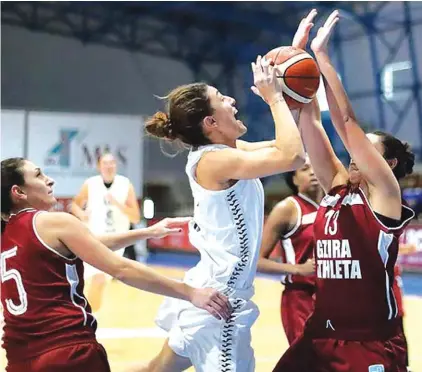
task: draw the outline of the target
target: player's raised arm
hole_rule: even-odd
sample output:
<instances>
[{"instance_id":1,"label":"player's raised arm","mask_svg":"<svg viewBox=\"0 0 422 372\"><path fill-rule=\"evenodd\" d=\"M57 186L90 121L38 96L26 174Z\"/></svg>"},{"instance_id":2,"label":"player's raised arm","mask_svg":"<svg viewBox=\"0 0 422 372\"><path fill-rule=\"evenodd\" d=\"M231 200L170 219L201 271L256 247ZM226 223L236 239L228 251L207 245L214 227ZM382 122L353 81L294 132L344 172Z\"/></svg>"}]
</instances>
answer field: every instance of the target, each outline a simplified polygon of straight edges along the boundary
<instances>
[{"instance_id":1,"label":"player's raised arm","mask_svg":"<svg viewBox=\"0 0 422 372\"><path fill-rule=\"evenodd\" d=\"M347 171L337 157L332 147L321 121L321 115L317 99L316 97L313 102L304 105L299 114L299 129L307 152L310 156L311 162L315 173L324 190L328 191L334 186L339 183L344 183L347 178ZM314 26L313 21L317 14L316 10L312 9L308 15L302 19L294 36L292 46L305 50L308 42L310 29Z\"/></svg>"},{"instance_id":2,"label":"player's raised arm","mask_svg":"<svg viewBox=\"0 0 422 372\"><path fill-rule=\"evenodd\" d=\"M338 185L346 183L348 178L348 172L336 155L333 149L329 139L322 124L320 110L317 97L311 103L304 105L300 113L299 120L299 127L301 135L310 158L313 169L323 189L327 192L332 188Z\"/></svg>"},{"instance_id":3,"label":"player's raised arm","mask_svg":"<svg viewBox=\"0 0 422 372\"><path fill-rule=\"evenodd\" d=\"M299 132L293 117L285 101L279 84L275 76L275 70L265 58L258 56L256 63L252 63L252 68L254 75L254 83L261 96L270 106L275 125L275 140L273 146L260 148L254 151L243 151L236 148L230 148L205 155L200 165L209 169L216 179L221 182L233 179L250 179L267 176L288 171L298 168L304 163L305 155Z\"/></svg>"},{"instance_id":4,"label":"player's raised arm","mask_svg":"<svg viewBox=\"0 0 422 372\"><path fill-rule=\"evenodd\" d=\"M311 47L315 54L318 64L323 75L328 103L332 120L337 132L342 140L352 159L372 188L371 193L374 197L373 201L375 209L386 216L399 219L401 215L401 204L400 187L389 165L366 136L364 132L359 125L346 93L333 65L329 57L327 44L335 25L339 19L339 11L334 11L328 18L324 25L319 29L316 37L312 42Z\"/></svg>"}]
</instances>

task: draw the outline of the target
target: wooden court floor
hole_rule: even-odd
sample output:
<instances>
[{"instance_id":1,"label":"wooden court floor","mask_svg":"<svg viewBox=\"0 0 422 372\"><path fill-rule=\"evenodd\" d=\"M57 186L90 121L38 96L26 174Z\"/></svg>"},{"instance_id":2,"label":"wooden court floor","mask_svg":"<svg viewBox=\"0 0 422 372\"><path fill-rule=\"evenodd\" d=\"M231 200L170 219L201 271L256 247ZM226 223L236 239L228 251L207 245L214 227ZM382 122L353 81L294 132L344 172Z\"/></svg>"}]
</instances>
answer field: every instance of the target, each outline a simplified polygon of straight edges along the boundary
<instances>
[{"instance_id":1,"label":"wooden court floor","mask_svg":"<svg viewBox=\"0 0 422 372\"><path fill-rule=\"evenodd\" d=\"M154 318L157 310L162 301L161 297L136 290L116 281L111 281L106 289L104 303L97 315L99 326L97 333L99 341L105 346L111 364L112 372L123 372L130 366L137 362L146 362L158 353L165 339L165 334L154 325ZM252 329L252 343L255 350L257 372L270 372L287 347L287 342L281 324L279 312L279 304L282 287L278 282L264 278L256 278L256 286L255 303L259 306L261 314L257 321ZM422 298L407 296L404 301L406 314L405 325L409 346L411 367L413 372L422 372ZM184 270L161 267L157 267L159 271L165 275L175 278L181 278ZM3 350L0 351L0 371L5 371L5 359ZM189 371L193 371L192 367Z\"/></svg>"}]
</instances>

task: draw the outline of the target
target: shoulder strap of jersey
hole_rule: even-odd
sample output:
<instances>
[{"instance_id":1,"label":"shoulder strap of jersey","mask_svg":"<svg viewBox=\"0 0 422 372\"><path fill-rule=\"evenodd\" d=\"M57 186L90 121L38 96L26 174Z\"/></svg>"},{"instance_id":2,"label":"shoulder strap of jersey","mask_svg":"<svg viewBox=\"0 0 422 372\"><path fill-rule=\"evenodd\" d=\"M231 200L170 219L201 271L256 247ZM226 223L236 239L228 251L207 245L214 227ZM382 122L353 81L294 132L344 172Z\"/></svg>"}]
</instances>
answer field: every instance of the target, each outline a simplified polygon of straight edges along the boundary
<instances>
[{"instance_id":1,"label":"shoulder strap of jersey","mask_svg":"<svg viewBox=\"0 0 422 372\"><path fill-rule=\"evenodd\" d=\"M197 148L191 149L188 155L188 159L186 167L186 172L189 178L190 177L195 178L194 175L194 171L196 168L196 166L199 161L203 155L204 153L212 151L217 151L222 149L229 148L228 146L219 144L211 144L209 145L201 146Z\"/></svg>"},{"instance_id":2,"label":"shoulder strap of jersey","mask_svg":"<svg viewBox=\"0 0 422 372\"><path fill-rule=\"evenodd\" d=\"M297 210L297 214L296 223L294 227L289 231L282 236L283 239L287 239L291 237L297 230L300 227L302 218L302 210L300 205L297 200L296 201L297 196L291 196L287 198L287 200L291 200L294 204Z\"/></svg>"}]
</instances>

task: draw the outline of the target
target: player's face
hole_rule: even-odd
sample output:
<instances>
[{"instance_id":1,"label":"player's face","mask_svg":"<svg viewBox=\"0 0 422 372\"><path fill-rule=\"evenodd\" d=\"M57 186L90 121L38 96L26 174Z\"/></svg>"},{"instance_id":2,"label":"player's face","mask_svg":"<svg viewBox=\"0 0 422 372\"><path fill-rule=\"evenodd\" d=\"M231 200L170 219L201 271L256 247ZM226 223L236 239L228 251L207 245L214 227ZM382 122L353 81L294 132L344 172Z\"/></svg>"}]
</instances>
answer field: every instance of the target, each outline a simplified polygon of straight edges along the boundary
<instances>
[{"instance_id":1,"label":"player's face","mask_svg":"<svg viewBox=\"0 0 422 372\"><path fill-rule=\"evenodd\" d=\"M212 116L215 121L215 130L219 131L225 138L233 140L238 138L248 131L242 121L236 119L237 110L235 107L236 102L234 98L221 94L216 88L209 86L208 89L208 94L213 112Z\"/></svg>"},{"instance_id":2,"label":"player's face","mask_svg":"<svg viewBox=\"0 0 422 372\"><path fill-rule=\"evenodd\" d=\"M299 192L303 193L316 192L320 186L309 160L308 156L304 165L300 168L296 170L294 178L293 177L294 182L298 188Z\"/></svg>"},{"instance_id":3,"label":"player's face","mask_svg":"<svg viewBox=\"0 0 422 372\"><path fill-rule=\"evenodd\" d=\"M362 182L362 176L357 166L354 162L352 158L349 165L349 174L350 182L353 184L358 184ZM380 136L370 133L369 132L366 136L374 146L378 152L382 155L384 154L384 147Z\"/></svg>"},{"instance_id":4,"label":"player's face","mask_svg":"<svg viewBox=\"0 0 422 372\"><path fill-rule=\"evenodd\" d=\"M23 172L25 182L24 186L20 187L20 190L11 190L15 195L29 206L36 209L43 210L50 210L57 202L53 194L53 190L54 180L43 173L42 170L33 163L29 161L25 161Z\"/></svg>"},{"instance_id":5,"label":"player's face","mask_svg":"<svg viewBox=\"0 0 422 372\"><path fill-rule=\"evenodd\" d=\"M116 161L113 155L111 154L107 154L103 156L102 156L100 160L98 165L99 169L99 171L104 180L108 181L112 181L114 178L117 172L117 166Z\"/></svg>"}]
</instances>

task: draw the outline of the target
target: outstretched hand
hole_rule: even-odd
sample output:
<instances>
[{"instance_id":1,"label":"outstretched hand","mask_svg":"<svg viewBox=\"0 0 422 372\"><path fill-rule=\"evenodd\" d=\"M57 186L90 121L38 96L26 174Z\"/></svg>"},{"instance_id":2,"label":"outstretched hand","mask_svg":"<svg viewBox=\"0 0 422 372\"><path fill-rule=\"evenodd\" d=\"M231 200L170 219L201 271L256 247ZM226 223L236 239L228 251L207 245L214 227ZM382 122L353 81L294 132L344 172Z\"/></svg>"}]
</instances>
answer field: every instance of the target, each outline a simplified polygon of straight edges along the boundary
<instances>
[{"instance_id":1,"label":"outstretched hand","mask_svg":"<svg viewBox=\"0 0 422 372\"><path fill-rule=\"evenodd\" d=\"M154 237L157 238L161 238L170 235L176 234L182 232L182 227L186 225L187 223L191 221L192 217L178 217L176 218L165 218L157 223L151 226L151 229L153 229Z\"/></svg>"},{"instance_id":2,"label":"outstretched hand","mask_svg":"<svg viewBox=\"0 0 422 372\"><path fill-rule=\"evenodd\" d=\"M328 42L336 24L339 20L340 15L338 10L334 10L327 19L323 26L319 28L317 35L313 40L311 44L311 49L315 54L320 53L328 53Z\"/></svg>"},{"instance_id":3,"label":"outstretched hand","mask_svg":"<svg viewBox=\"0 0 422 372\"><path fill-rule=\"evenodd\" d=\"M293 39L292 46L295 47L305 50L308 42L310 30L314 25L313 21L317 13L316 9L312 9L310 13L304 18L301 21L295 34Z\"/></svg>"}]
</instances>

